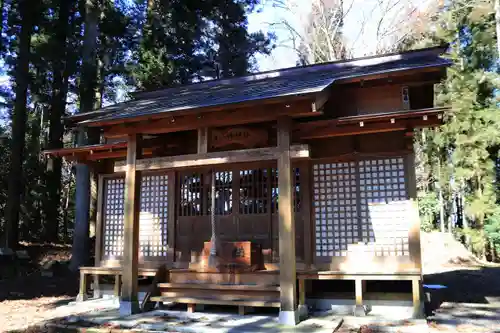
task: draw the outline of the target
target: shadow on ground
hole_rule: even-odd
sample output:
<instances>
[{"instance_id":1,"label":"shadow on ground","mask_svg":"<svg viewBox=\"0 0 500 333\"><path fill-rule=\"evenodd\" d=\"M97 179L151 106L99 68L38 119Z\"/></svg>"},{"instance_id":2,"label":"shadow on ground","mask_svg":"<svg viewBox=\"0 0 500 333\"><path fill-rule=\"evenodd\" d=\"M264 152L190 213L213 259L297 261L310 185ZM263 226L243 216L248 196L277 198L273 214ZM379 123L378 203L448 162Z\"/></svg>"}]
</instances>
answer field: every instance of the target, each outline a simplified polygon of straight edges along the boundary
<instances>
[{"instance_id":1,"label":"shadow on ground","mask_svg":"<svg viewBox=\"0 0 500 333\"><path fill-rule=\"evenodd\" d=\"M424 276L424 284L428 284L432 285L436 284L445 286L447 288L436 290L425 290L430 296L430 301L426 309L427 315L440 307L443 302L460 303L488 304L494 302L500 302L500 267L490 268L486 267L475 270L469 270L465 269L427 275Z\"/></svg>"},{"instance_id":2,"label":"shadow on ground","mask_svg":"<svg viewBox=\"0 0 500 333\"><path fill-rule=\"evenodd\" d=\"M442 329L446 328L466 332L477 332L500 333L500 267L486 267L475 269L463 269L424 276L424 284L443 285L447 288L435 290L425 290L427 299L426 306L426 314L431 325Z\"/></svg>"}]
</instances>

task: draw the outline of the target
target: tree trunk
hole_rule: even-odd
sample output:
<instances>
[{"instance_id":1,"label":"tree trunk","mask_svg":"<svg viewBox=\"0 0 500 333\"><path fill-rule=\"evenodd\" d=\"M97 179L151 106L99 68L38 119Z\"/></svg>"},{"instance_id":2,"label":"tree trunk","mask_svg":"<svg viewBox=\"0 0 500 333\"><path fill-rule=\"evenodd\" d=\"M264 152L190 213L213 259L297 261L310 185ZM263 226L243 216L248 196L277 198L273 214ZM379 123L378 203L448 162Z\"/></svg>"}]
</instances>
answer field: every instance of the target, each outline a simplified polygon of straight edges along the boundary
<instances>
[{"instance_id":1,"label":"tree trunk","mask_svg":"<svg viewBox=\"0 0 500 333\"><path fill-rule=\"evenodd\" d=\"M496 29L497 41L498 55L500 55L500 0L495 0L495 13Z\"/></svg>"},{"instance_id":2,"label":"tree trunk","mask_svg":"<svg viewBox=\"0 0 500 333\"><path fill-rule=\"evenodd\" d=\"M82 69L80 87L80 112L87 112L92 110L94 105L97 73L97 47L98 27L100 4L96 1L88 0L84 0L85 20L84 39L82 59ZM70 269L75 271L81 266L87 263L89 256L89 243L90 179L89 166L79 163L76 167L76 181L75 224L73 241L72 256ZM77 145L84 145L88 143L87 136L83 129L80 129L77 139Z\"/></svg>"},{"instance_id":3,"label":"tree trunk","mask_svg":"<svg viewBox=\"0 0 500 333\"><path fill-rule=\"evenodd\" d=\"M58 2L59 7L58 20L56 27L56 33L54 37L54 47L53 84L49 126L49 149L56 149L64 147L62 142L64 130L62 122L62 118L65 113L68 84L67 78L69 75L66 68L67 42L69 27L70 9L72 4L72 0L62 0ZM59 221L61 217L61 190L62 160L58 157L52 157L52 161L47 171L47 197L45 210L46 214L46 231L45 240L53 242L58 242Z\"/></svg>"},{"instance_id":4,"label":"tree trunk","mask_svg":"<svg viewBox=\"0 0 500 333\"><path fill-rule=\"evenodd\" d=\"M443 234L445 231L444 202L441 183L441 170L440 161L439 157L437 161L438 163L438 180L437 184L439 187L438 192L439 208L439 212L440 230Z\"/></svg>"},{"instance_id":5,"label":"tree trunk","mask_svg":"<svg viewBox=\"0 0 500 333\"><path fill-rule=\"evenodd\" d=\"M30 78L29 77L29 71L31 40L34 25L35 17L38 13L39 0L19 0L19 9L21 20L21 27L19 37L18 35L19 45L15 68L15 100L12 118L11 160L8 183L8 196L5 214L5 246L11 248L16 248L18 244L19 222L19 216L21 200L21 194L23 190L23 176L22 169L24 157L24 152L27 116L27 96Z\"/></svg>"}]
</instances>

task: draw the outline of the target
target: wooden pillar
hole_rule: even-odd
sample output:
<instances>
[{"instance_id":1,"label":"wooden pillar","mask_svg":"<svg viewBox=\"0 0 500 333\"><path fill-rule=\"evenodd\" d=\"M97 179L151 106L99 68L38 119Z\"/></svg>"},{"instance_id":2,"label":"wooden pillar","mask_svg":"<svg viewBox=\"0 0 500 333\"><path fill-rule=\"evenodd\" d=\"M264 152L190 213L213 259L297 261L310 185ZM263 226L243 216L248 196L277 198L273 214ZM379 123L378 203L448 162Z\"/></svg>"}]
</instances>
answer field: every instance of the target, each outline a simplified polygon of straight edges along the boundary
<instances>
[{"instance_id":1,"label":"wooden pillar","mask_svg":"<svg viewBox=\"0 0 500 333\"><path fill-rule=\"evenodd\" d=\"M416 169L415 171L415 155L413 152L405 156L405 162L404 160L408 196L412 203L412 211L409 212L410 218L410 223L408 239L409 239L409 249L410 259L415 269L422 273L421 245L420 238L420 221L417 200ZM421 276L412 280L413 313L413 318L424 318L424 303L420 301L423 294ZM409 148L413 148L412 143Z\"/></svg>"},{"instance_id":2,"label":"wooden pillar","mask_svg":"<svg viewBox=\"0 0 500 333\"><path fill-rule=\"evenodd\" d=\"M304 233L303 237L304 245L304 260L306 265L306 269L310 269L313 263L313 254L314 250L313 245L313 233L314 227L312 224L312 212L313 212L311 200L312 200L312 187L311 168L311 164L308 160L304 163L300 164L300 191L302 192L301 203L301 213L304 225Z\"/></svg>"},{"instance_id":3,"label":"wooden pillar","mask_svg":"<svg viewBox=\"0 0 500 333\"><path fill-rule=\"evenodd\" d=\"M114 296L119 297L121 293L121 289L122 279L121 274L117 274L115 275L114 292Z\"/></svg>"},{"instance_id":4,"label":"wooden pillar","mask_svg":"<svg viewBox=\"0 0 500 333\"><path fill-rule=\"evenodd\" d=\"M280 323L287 325L296 325L298 322L297 299L296 292L296 272L295 229L293 205L293 179L292 175L293 169L291 165L290 151L292 120L288 117L278 118L278 147L280 151L280 155L278 159L278 187L279 203L278 207L279 219L279 246L280 268L280 299L281 305L279 319Z\"/></svg>"},{"instance_id":5,"label":"wooden pillar","mask_svg":"<svg viewBox=\"0 0 500 333\"><path fill-rule=\"evenodd\" d=\"M98 179L97 210L96 220L95 239L95 266L98 267L100 266L102 258L103 236L103 211L104 189L104 177L100 174ZM101 298L100 280L99 275L95 274L93 278L93 290L94 298Z\"/></svg>"},{"instance_id":6,"label":"wooden pillar","mask_svg":"<svg viewBox=\"0 0 500 333\"><path fill-rule=\"evenodd\" d=\"M120 300L120 315L131 315L140 311L138 299L138 265L139 243L139 225L140 181L140 173L136 169L136 162L139 157L140 151L140 136L134 134L128 136L127 153L127 165L125 179L124 225L123 271L123 281L122 292Z\"/></svg>"},{"instance_id":7,"label":"wooden pillar","mask_svg":"<svg viewBox=\"0 0 500 333\"><path fill-rule=\"evenodd\" d=\"M168 174L168 192L167 196L168 206L167 233L167 243L168 247L167 258L167 263L168 267L173 267L174 263L177 259L176 251L175 236L176 231L177 211L177 205L176 207L177 199L177 173L174 171L170 171Z\"/></svg>"},{"instance_id":8,"label":"wooden pillar","mask_svg":"<svg viewBox=\"0 0 500 333\"><path fill-rule=\"evenodd\" d=\"M410 212L409 240L409 251L411 262L417 270L421 272L422 267L421 258L420 229L420 221L418 212L417 197L415 162L415 157L413 153L406 155L405 162L405 168L408 196L412 203L412 211Z\"/></svg>"},{"instance_id":9,"label":"wooden pillar","mask_svg":"<svg viewBox=\"0 0 500 333\"><path fill-rule=\"evenodd\" d=\"M303 278L298 280L299 292L299 301L298 310L300 319L305 319L308 315L308 309L306 303L306 285L305 287L306 282Z\"/></svg>"},{"instance_id":10,"label":"wooden pillar","mask_svg":"<svg viewBox=\"0 0 500 333\"><path fill-rule=\"evenodd\" d=\"M413 318L424 318L424 305L422 301L421 303L422 285L422 280L420 279L414 278L412 281L412 289L413 311Z\"/></svg>"},{"instance_id":11,"label":"wooden pillar","mask_svg":"<svg viewBox=\"0 0 500 333\"><path fill-rule=\"evenodd\" d=\"M354 311L354 315L357 316L365 316L366 314L363 304L363 280L360 278L356 278L355 281L355 298L356 302Z\"/></svg>"},{"instance_id":12,"label":"wooden pillar","mask_svg":"<svg viewBox=\"0 0 500 333\"><path fill-rule=\"evenodd\" d=\"M87 292L87 275L85 272L81 271L80 270L79 293L77 297L77 301L80 301L78 302L84 301L88 299Z\"/></svg>"}]
</instances>

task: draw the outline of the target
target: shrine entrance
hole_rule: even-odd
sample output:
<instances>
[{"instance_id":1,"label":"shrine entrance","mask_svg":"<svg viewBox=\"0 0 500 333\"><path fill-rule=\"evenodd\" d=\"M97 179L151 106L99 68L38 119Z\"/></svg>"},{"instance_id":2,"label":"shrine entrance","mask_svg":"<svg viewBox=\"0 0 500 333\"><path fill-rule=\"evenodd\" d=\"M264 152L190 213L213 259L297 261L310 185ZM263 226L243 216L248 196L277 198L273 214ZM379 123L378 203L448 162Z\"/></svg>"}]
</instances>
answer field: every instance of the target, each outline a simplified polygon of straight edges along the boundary
<instances>
[{"instance_id":1,"label":"shrine entrance","mask_svg":"<svg viewBox=\"0 0 500 333\"><path fill-rule=\"evenodd\" d=\"M258 245L262 253L262 257L265 264L279 263L278 242L278 172L275 165L270 163L266 165L227 167L223 169L215 169L215 209L216 235L221 242L250 242ZM209 242L211 238L211 169L206 169L180 171L177 176L179 192L177 208L176 231L176 262L188 262L192 264L200 260L205 242ZM297 258L304 258L303 235L303 224L301 214L301 189L300 168L295 167L294 194L294 204L296 231L296 245Z\"/></svg>"}]
</instances>

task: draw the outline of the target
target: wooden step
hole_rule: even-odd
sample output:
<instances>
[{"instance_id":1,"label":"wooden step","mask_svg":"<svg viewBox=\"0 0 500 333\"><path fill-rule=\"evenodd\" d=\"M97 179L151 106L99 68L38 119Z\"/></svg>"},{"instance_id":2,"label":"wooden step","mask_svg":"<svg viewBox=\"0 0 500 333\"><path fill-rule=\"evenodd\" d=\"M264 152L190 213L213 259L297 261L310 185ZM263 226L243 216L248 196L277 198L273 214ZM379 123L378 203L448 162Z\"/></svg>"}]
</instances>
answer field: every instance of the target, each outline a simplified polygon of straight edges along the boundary
<instances>
[{"instance_id":1,"label":"wooden step","mask_svg":"<svg viewBox=\"0 0 500 333\"><path fill-rule=\"evenodd\" d=\"M266 301L279 299L280 295L279 292L245 292L241 291L235 292L231 291L216 291L217 299L224 300L240 299L253 300L261 300ZM197 297L206 298L213 298L213 293L208 291L203 291L191 289L181 289L183 290L175 289L168 289L160 292L160 296L166 297L183 298L199 298Z\"/></svg>"},{"instance_id":2,"label":"wooden step","mask_svg":"<svg viewBox=\"0 0 500 333\"><path fill-rule=\"evenodd\" d=\"M220 299L216 297L171 297L159 296L157 297L152 297L151 300L157 302L170 302L188 304L220 305L246 306L255 307L273 307L280 308L280 301L276 299L272 300L256 300L240 298L237 297Z\"/></svg>"},{"instance_id":3,"label":"wooden step","mask_svg":"<svg viewBox=\"0 0 500 333\"><path fill-rule=\"evenodd\" d=\"M223 290L246 291L271 291L280 292L280 286L258 285L254 285L232 284L218 284L196 283L159 283L158 286L160 288L185 289L198 289Z\"/></svg>"}]
</instances>

